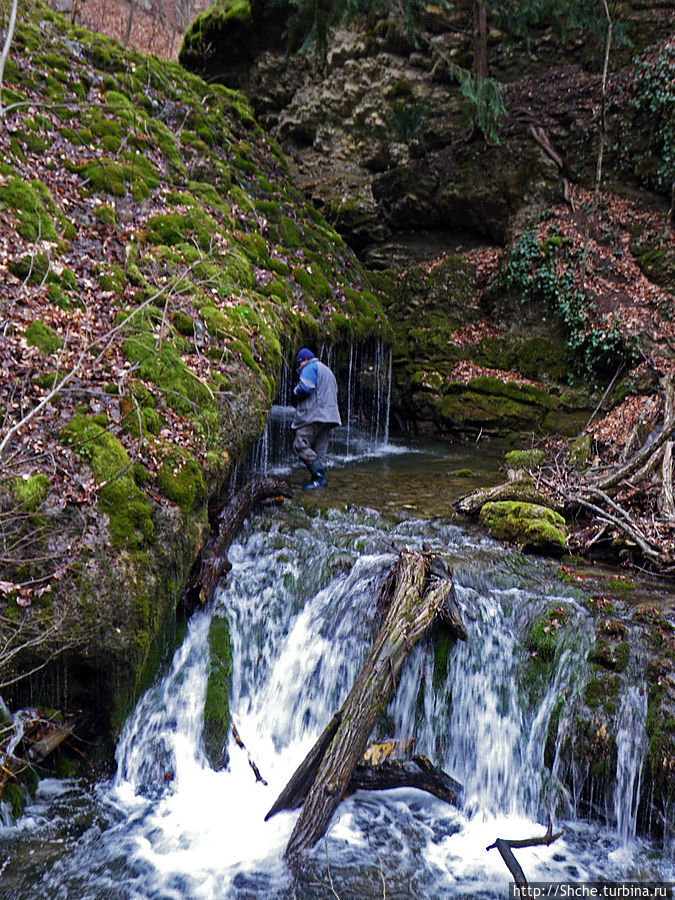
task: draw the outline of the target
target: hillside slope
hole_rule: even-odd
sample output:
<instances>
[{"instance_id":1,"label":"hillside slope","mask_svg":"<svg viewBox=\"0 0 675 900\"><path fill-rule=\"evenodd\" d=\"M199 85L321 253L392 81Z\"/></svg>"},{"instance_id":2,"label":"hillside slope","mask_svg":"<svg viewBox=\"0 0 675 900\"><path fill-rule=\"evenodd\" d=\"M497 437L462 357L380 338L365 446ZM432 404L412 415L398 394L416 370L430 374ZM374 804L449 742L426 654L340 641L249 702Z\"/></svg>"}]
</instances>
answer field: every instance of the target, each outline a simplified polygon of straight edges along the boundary
<instances>
[{"instance_id":1,"label":"hillside slope","mask_svg":"<svg viewBox=\"0 0 675 900\"><path fill-rule=\"evenodd\" d=\"M322 338L352 340L388 334L363 268L336 232L309 206L288 180L284 156L256 124L246 100L233 90L207 84L173 64L123 49L112 41L72 26L38 3L18 22L2 96L7 113L0 132L0 281L1 519L4 543L0 568L2 653L0 683L8 683L67 647L68 697L33 682L42 703L89 705L116 726L132 699L151 654L176 605L177 593L208 531L207 500L222 487L236 460L260 433L275 393L283 352Z\"/></svg>"}]
</instances>

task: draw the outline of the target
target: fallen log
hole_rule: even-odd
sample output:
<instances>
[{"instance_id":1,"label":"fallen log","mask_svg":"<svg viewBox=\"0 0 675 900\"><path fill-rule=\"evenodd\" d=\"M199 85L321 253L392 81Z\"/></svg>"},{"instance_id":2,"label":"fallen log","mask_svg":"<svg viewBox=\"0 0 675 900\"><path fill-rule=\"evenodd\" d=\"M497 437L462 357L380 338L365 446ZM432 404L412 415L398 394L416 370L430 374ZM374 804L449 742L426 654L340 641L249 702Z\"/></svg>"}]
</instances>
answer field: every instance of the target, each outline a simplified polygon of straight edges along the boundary
<instances>
[{"instance_id":1,"label":"fallen log","mask_svg":"<svg viewBox=\"0 0 675 900\"><path fill-rule=\"evenodd\" d=\"M271 498L283 498L291 495L290 488L285 482L270 478L254 478L241 489L219 513L217 532L211 537L202 551L189 576L182 595L181 604L189 614L199 605L205 605L212 598L221 576L229 571L231 567L228 557L229 547L243 525L246 518L257 505Z\"/></svg>"},{"instance_id":2,"label":"fallen log","mask_svg":"<svg viewBox=\"0 0 675 900\"><path fill-rule=\"evenodd\" d=\"M550 497L539 491L526 471L520 470L514 473L514 477L504 483L488 488L479 488L459 498L453 505L456 511L466 516L477 516L485 503L501 501L519 501L533 503L553 508L557 511L561 511L553 502Z\"/></svg>"},{"instance_id":3,"label":"fallen log","mask_svg":"<svg viewBox=\"0 0 675 900\"><path fill-rule=\"evenodd\" d=\"M324 834L336 809L348 791L356 768L361 763L366 745L377 720L396 688L396 680L404 660L432 623L445 615L451 620L449 610L453 587L451 579L430 578L430 556L404 549L400 554L396 566L395 586L384 621L367 658L347 698L296 772L266 817L281 809L302 808L286 849L286 856L291 859L312 847Z\"/></svg>"},{"instance_id":4,"label":"fallen log","mask_svg":"<svg viewBox=\"0 0 675 900\"><path fill-rule=\"evenodd\" d=\"M384 790L402 787L412 787L426 792L458 807L463 788L462 785L436 766L425 756L416 756L409 760L386 760L378 764L360 763L354 770L349 783L348 794L360 789L367 790Z\"/></svg>"},{"instance_id":5,"label":"fallen log","mask_svg":"<svg viewBox=\"0 0 675 900\"><path fill-rule=\"evenodd\" d=\"M521 848L533 846L549 845L560 837L564 832L560 831L553 835L552 822L549 815L547 830L544 836L517 840L499 838L485 849L488 851L495 848L499 850L501 856L514 879L515 884L520 888L526 888L528 883L522 869L513 853L511 848Z\"/></svg>"},{"instance_id":6,"label":"fallen log","mask_svg":"<svg viewBox=\"0 0 675 900\"><path fill-rule=\"evenodd\" d=\"M28 757L31 762L39 762L45 759L49 755L65 740L72 734L76 726L76 722L65 724L55 723L42 737L34 742L28 751Z\"/></svg>"}]
</instances>

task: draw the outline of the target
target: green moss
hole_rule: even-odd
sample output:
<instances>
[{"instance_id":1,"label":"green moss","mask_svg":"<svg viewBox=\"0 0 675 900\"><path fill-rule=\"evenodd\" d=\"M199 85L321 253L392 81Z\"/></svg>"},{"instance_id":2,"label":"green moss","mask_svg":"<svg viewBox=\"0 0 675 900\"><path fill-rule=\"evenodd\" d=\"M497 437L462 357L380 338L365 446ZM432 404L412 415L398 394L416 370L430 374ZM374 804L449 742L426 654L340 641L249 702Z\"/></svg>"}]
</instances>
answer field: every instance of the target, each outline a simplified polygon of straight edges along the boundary
<instances>
[{"instance_id":1,"label":"green moss","mask_svg":"<svg viewBox=\"0 0 675 900\"><path fill-rule=\"evenodd\" d=\"M21 817L26 804L26 795L20 783L12 781L5 784L2 796L4 801L8 804L11 818L14 822Z\"/></svg>"},{"instance_id":2,"label":"green moss","mask_svg":"<svg viewBox=\"0 0 675 900\"><path fill-rule=\"evenodd\" d=\"M217 769L223 768L227 763L227 743L230 725L229 692L232 673L232 654L228 622L224 615L217 613L211 619L208 638L209 661L203 720L203 738L205 751L212 766Z\"/></svg>"},{"instance_id":3,"label":"green moss","mask_svg":"<svg viewBox=\"0 0 675 900\"><path fill-rule=\"evenodd\" d=\"M611 717L615 714L618 708L618 698L621 687L621 678L617 675L591 677L585 685L583 694L586 705L593 710L601 708Z\"/></svg>"},{"instance_id":4,"label":"green moss","mask_svg":"<svg viewBox=\"0 0 675 900\"><path fill-rule=\"evenodd\" d=\"M530 450L516 450L510 451L505 454L505 463L510 468L520 468L533 469L538 467L544 456L544 452L536 449Z\"/></svg>"},{"instance_id":5,"label":"green moss","mask_svg":"<svg viewBox=\"0 0 675 900\"><path fill-rule=\"evenodd\" d=\"M22 511L35 512L46 497L49 490L50 482L48 477L40 472L29 476L13 478L12 484L12 488L17 505L21 507Z\"/></svg>"},{"instance_id":6,"label":"green moss","mask_svg":"<svg viewBox=\"0 0 675 900\"><path fill-rule=\"evenodd\" d=\"M446 681L449 656L451 650L454 642L450 634L447 629L443 629L438 632L435 639L434 648L433 685L438 690Z\"/></svg>"},{"instance_id":7,"label":"green moss","mask_svg":"<svg viewBox=\"0 0 675 900\"><path fill-rule=\"evenodd\" d=\"M114 207L109 205L102 205L94 208L94 215L102 221L108 224L112 225L116 224L116 212Z\"/></svg>"},{"instance_id":8,"label":"green moss","mask_svg":"<svg viewBox=\"0 0 675 900\"><path fill-rule=\"evenodd\" d=\"M126 277L123 269L118 265L113 263L101 269L99 273L99 283L103 291L111 291L117 293L121 293L126 282Z\"/></svg>"},{"instance_id":9,"label":"green moss","mask_svg":"<svg viewBox=\"0 0 675 900\"><path fill-rule=\"evenodd\" d=\"M131 179L130 173L123 166L110 159L102 158L79 164L70 164L66 163L66 167L80 175L86 188L93 192L103 192L122 197L126 192L125 182Z\"/></svg>"},{"instance_id":10,"label":"green moss","mask_svg":"<svg viewBox=\"0 0 675 900\"><path fill-rule=\"evenodd\" d=\"M195 417L216 406L216 402L207 388L185 365L173 346L168 342L163 343L161 350L156 350L154 344L154 336L140 334L124 341L122 351L130 361L139 364L138 372L139 378L154 382L163 392L166 403L180 415Z\"/></svg>"},{"instance_id":11,"label":"green moss","mask_svg":"<svg viewBox=\"0 0 675 900\"><path fill-rule=\"evenodd\" d=\"M590 435L584 434L576 438L571 445L568 460L568 464L573 468L579 470L583 470L586 466L590 457L591 451L591 439Z\"/></svg>"},{"instance_id":12,"label":"green moss","mask_svg":"<svg viewBox=\"0 0 675 900\"><path fill-rule=\"evenodd\" d=\"M132 550L138 550L154 541L154 526L151 507L147 498L136 484L130 469L130 460L122 444L91 417L76 413L60 432L60 438L89 463L97 482L102 485L98 491L100 510L108 515L111 541L114 547L126 547Z\"/></svg>"},{"instance_id":13,"label":"green moss","mask_svg":"<svg viewBox=\"0 0 675 900\"><path fill-rule=\"evenodd\" d=\"M17 230L20 236L31 242L39 240L55 241L59 238L52 219L48 214L42 201L35 182L28 183L14 176L4 185L0 194L0 208L15 210L18 214L19 219ZM43 190L48 190L42 186Z\"/></svg>"},{"instance_id":14,"label":"green moss","mask_svg":"<svg viewBox=\"0 0 675 900\"><path fill-rule=\"evenodd\" d=\"M333 291L331 285L318 269L318 267L313 266L308 268L298 267L293 268L292 273L295 280L309 296L320 302L325 302L331 300L333 295Z\"/></svg>"},{"instance_id":15,"label":"green moss","mask_svg":"<svg viewBox=\"0 0 675 900\"><path fill-rule=\"evenodd\" d=\"M498 501L484 504L480 512L480 521L497 540L513 541L522 545L525 550L563 553L567 548L567 530L564 518L553 510L536 504L514 501Z\"/></svg>"},{"instance_id":16,"label":"green moss","mask_svg":"<svg viewBox=\"0 0 675 900\"><path fill-rule=\"evenodd\" d=\"M193 317L177 310L173 315L172 320L172 324L180 334L191 337L194 337L195 321Z\"/></svg>"},{"instance_id":17,"label":"green moss","mask_svg":"<svg viewBox=\"0 0 675 900\"><path fill-rule=\"evenodd\" d=\"M62 342L58 335L48 326L39 320L34 320L27 328L25 334L26 341L29 346L35 346L44 354L49 354L54 353L62 347Z\"/></svg>"},{"instance_id":18,"label":"green moss","mask_svg":"<svg viewBox=\"0 0 675 900\"><path fill-rule=\"evenodd\" d=\"M209 250L212 235L220 230L214 219L206 213L200 206L189 208L185 213L177 213L153 216L148 221L146 228L147 239L150 243L171 246L185 242L193 238L201 249Z\"/></svg>"},{"instance_id":19,"label":"green moss","mask_svg":"<svg viewBox=\"0 0 675 900\"><path fill-rule=\"evenodd\" d=\"M158 487L162 494L170 500L180 506L186 516L198 504L203 504L206 498L206 487L201 467L195 459L187 455L175 452L167 457L158 472Z\"/></svg>"}]
</instances>

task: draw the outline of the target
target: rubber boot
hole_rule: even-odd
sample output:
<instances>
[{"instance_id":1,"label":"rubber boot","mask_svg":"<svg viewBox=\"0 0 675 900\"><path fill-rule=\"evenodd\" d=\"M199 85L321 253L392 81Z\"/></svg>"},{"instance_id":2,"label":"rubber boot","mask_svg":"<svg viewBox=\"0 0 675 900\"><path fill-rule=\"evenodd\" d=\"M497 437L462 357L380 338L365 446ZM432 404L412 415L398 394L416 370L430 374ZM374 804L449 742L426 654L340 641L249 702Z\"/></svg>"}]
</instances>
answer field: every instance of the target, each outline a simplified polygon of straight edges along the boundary
<instances>
[{"instance_id":1,"label":"rubber boot","mask_svg":"<svg viewBox=\"0 0 675 900\"><path fill-rule=\"evenodd\" d=\"M312 481L304 485L304 489L310 490L324 487L327 483L326 476L320 459L317 457L309 466L310 472L312 475Z\"/></svg>"}]
</instances>

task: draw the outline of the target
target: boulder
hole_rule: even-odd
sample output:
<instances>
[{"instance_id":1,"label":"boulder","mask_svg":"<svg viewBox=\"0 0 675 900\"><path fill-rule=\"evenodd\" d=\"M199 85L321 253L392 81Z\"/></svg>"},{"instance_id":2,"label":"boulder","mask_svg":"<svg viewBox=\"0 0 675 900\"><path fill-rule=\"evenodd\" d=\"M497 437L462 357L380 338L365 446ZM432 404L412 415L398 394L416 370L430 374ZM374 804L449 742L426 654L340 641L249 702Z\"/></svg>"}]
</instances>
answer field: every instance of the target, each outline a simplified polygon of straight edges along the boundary
<instances>
[{"instance_id":1,"label":"boulder","mask_svg":"<svg viewBox=\"0 0 675 900\"><path fill-rule=\"evenodd\" d=\"M494 538L519 544L524 551L555 555L560 555L567 550L567 529L564 518L558 513L548 507L531 503L516 501L485 502L480 513L480 520Z\"/></svg>"}]
</instances>

